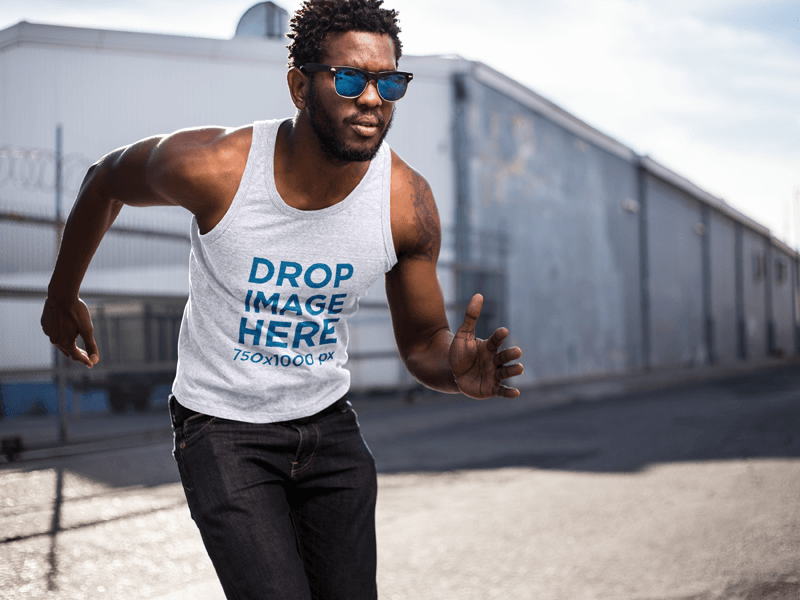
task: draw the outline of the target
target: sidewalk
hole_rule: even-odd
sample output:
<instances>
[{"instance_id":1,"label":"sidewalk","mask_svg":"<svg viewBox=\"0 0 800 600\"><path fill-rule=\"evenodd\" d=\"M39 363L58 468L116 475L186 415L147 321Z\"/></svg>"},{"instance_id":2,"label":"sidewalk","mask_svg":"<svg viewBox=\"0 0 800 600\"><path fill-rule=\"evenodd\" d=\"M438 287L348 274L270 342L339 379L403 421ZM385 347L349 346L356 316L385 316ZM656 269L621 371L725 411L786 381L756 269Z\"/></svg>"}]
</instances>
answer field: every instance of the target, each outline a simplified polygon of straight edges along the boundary
<instances>
[{"instance_id":1,"label":"sidewalk","mask_svg":"<svg viewBox=\"0 0 800 600\"><path fill-rule=\"evenodd\" d=\"M116 448L132 447L171 437L172 431L165 403L162 410L156 409L143 413L119 414L109 413L86 413L73 420L68 420L67 445L59 444L60 417L54 415L14 417L0 420L0 439L20 437L24 446L17 460L25 461L95 452ZM646 391L663 389L738 376L759 371L793 365L800 366L800 356L783 359L767 359L748 363L694 368L670 369L625 375L555 381L524 389L522 394L542 408L573 402L597 401L605 398ZM391 405L411 405L458 401L458 397L425 390L413 395L410 400L403 394L374 397L363 395L354 395L353 401L359 411L366 413L373 409L384 409ZM8 464L7 458L0 453L0 465Z\"/></svg>"},{"instance_id":2,"label":"sidewalk","mask_svg":"<svg viewBox=\"0 0 800 600\"><path fill-rule=\"evenodd\" d=\"M159 439L167 439L173 435L168 412L165 405L164 410L152 410L144 413L118 414L109 412L84 414L75 419L68 419L67 436L67 443L63 445L59 444L60 426L60 419L57 415L23 416L0 420L0 440L20 436L23 447L18 459L24 461L79 454L140 445ZM8 463L7 457L0 455L0 465Z\"/></svg>"}]
</instances>

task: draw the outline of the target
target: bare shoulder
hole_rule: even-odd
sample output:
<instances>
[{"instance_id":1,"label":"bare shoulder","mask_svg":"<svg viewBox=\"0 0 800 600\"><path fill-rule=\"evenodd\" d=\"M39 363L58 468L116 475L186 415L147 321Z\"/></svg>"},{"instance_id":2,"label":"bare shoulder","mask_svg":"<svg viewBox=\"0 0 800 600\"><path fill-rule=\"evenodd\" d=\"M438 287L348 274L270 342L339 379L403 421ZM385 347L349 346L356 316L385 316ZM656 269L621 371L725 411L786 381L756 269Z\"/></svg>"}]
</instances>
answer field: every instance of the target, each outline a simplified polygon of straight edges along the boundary
<instances>
[{"instance_id":1,"label":"bare shoulder","mask_svg":"<svg viewBox=\"0 0 800 600\"><path fill-rule=\"evenodd\" d=\"M148 158L148 175L154 183L167 186L167 192L174 184L179 186L206 187L223 177L238 173L243 173L252 140L252 126L238 128L206 127L180 130L168 135L162 136L152 148Z\"/></svg>"},{"instance_id":2,"label":"bare shoulder","mask_svg":"<svg viewBox=\"0 0 800 600\"><path fill-rule=\"evenodd\" d=\"M252 140L252 125L238 128L206 127L180 130L161 137L151 149L147 161L146 175L150 187L159 195L173 203L189 209L197 218L201 231L207 231L213 228L226 212L235 195L245 168Z\"/></svg>"},{"instance_id":3,"label":"bare shoulder","mask_svg":"<svg viewBox=\"0 0 800 600\"><path fill-rule=\"evenodd\" d=\"M401 157L392 150L391 193L391 213L392 231L396 252L399 258L408 258L435 262L438 258L441 241L441 226L438 212L430 185L422 175L407 164Z\"/></svg>"}]
</instances>

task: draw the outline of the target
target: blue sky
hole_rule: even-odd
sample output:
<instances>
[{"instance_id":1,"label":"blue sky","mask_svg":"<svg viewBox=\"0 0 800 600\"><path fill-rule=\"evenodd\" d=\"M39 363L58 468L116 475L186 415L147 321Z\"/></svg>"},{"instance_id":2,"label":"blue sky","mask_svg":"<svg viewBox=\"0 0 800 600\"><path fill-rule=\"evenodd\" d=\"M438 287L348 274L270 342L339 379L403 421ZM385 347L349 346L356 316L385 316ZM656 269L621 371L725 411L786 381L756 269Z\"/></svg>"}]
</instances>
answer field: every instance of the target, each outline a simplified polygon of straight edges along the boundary
<instances>
[{"instance_id":1,"label":"blue sky","mask_svg":"<svg viewBox=\"0 0 800 600\"><path fill-rule=\"evenodd\" d=\"M399 10L406 54L456 54L481 61L514 78L612 137L666 165L770 228L776 236L797 248L799 215L792 205L795 194L800 194L800 0L669 0L560 0L387 0L386 5ZM0 29L24 21L223 38L231 38L240 17L257 0L0 0ZM296 0L276 1L291 13L301 3Z\"/></svg>"}]
</instances>

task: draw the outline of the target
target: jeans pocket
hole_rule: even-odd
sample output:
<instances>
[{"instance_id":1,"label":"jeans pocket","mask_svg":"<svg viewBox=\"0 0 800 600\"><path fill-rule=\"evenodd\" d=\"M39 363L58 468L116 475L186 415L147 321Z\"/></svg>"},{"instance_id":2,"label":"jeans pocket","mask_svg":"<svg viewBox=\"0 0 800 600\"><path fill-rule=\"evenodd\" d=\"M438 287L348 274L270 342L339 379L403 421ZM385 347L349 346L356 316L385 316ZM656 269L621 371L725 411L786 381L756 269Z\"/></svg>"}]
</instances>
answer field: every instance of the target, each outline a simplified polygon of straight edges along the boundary
<instances>
[{"instance_id":1,"label":"jeans pocket","mask_svg":"<svg viewBox=\"0 0 800 600\"><path fill-rule=\"evenodd\" d=\"M182 450L186 448L191 443L203 434L206 433L217 418L209 415L201 414L196 414L184 420L182 424L175 430L176 434L176 446Z\"/></svg>"}]
</instances>

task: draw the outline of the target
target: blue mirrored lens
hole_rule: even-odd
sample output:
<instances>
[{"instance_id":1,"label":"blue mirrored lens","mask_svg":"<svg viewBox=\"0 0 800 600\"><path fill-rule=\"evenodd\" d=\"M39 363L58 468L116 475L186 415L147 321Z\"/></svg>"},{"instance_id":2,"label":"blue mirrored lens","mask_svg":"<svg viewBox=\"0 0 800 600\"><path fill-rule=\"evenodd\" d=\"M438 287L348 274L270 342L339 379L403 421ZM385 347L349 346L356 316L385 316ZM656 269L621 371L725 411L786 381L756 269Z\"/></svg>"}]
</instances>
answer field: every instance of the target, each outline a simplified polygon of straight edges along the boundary
<instances>
[{"instance_id":1,"label":"blue mirrored lens","mask_svg":"<svg viewBox=\"0 0 800 600\"><path fill-rule=\"evenodd\" d=\"M378 90L381 97L388 101L395 101L401 99L405 94L407 86L407 81L405 77L401 75L391 75L380 78L378 81Z\"/></svg>"},{"instance_id":2,"label":"blue mirrored lens","mask_svg":"<svg viewBox=\"0 0 800 600\"><path fill-rule=\"evenodd\" d=\"M338 94L345 97L358 97L364 90L367 83L367 79L365 75L357 71L351 70L338 70L335 75L335 89Z\"/></svg>"}]
</instances>

